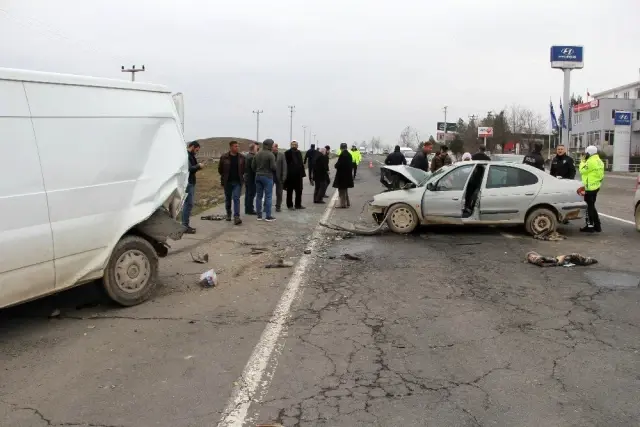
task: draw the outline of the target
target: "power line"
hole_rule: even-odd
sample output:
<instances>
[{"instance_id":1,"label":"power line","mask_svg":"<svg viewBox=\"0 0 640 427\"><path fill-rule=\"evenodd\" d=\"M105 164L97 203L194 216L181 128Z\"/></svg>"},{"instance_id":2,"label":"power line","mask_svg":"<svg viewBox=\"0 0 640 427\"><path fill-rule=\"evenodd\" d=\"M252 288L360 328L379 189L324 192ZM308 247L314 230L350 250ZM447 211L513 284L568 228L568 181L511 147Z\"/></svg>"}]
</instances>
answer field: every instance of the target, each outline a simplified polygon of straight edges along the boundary
<instances>
[{"instance_id":1,"label":"power line","mask_svg":"<svg viewBox=\"0 0 640 427\"><path fill-rule=\"evenodd\" d=\"M126 70L124 66L121 66L121 72L124 72L131 73L131 81L134 82L135 80L135 74L138 72L142 72L146 71L144 65L142 65L142 68L136 68L136 67L134 64L133 67Z\"/></svg>"},{"instance_id":2,"label":"power line","mask_svg":"<svg viewBox=\"0 0 640 427\"><path fill-rule=\"evenodd\" d=\"M256 142L260 142L259 137L260 116L263 112L263 110L255 110L254 109L253 114L256 114L257 123L256 126Z\"/></svg>"}]
</instances>

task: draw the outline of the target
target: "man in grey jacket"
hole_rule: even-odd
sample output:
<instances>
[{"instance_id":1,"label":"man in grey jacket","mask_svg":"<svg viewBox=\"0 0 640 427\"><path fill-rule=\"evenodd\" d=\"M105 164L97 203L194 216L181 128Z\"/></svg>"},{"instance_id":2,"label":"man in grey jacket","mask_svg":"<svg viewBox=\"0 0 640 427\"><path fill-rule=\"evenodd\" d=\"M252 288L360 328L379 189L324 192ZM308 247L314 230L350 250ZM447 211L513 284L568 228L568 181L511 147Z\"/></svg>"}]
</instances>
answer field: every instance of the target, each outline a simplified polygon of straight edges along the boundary
<instances>
[{"instance_id":1,"label":"man in grey jacket","mask_svg":"<svg viewBox=\"0 0 640 427\"><path fill-rule=\"evenodd\" d=\"M272 152L274 153L276 161L276 171L274 175L274 181L276 196L276 212L281 212L281 208L283 193L283 184L287 174L287 168L286 159L283 152L279 152L277 143L273 143Z\"/></svg>"},{"instance_id":2,"label":"man in grey jacket","mask_svg":"<svg viewBox=\"0 0 640 427\"><path fill-rule=\"evenodd\" d=\"M262 145L262 148L254 157L252 161L252 168L255 172L256 192L256 197L255 208L258 221L263 219L262 215L263 209L266 216L264 219L269 222L275 220L271 213L272 203L273 179L276 169L276 162L274 154L272 152L272 147L275 142L271 139L265 139ZM264 196L264 206L263 203L263 194Z\"/></svg>"},{"instance_id":3,"label":"man in grey jacket","mask_svg":"<svg viewBox=\"0 0 640 427\"><path fill-rule=\"evenodd\" d=\"M253 163L252 161L259 148L259 143L255 142L249 146L249 151L246 156L245 163L245 171L244 175L245 189L245 215L255 215L256 213L254 207L254 201L256 193L255 172L253 168Z\"/></svg>"}]
</instances>

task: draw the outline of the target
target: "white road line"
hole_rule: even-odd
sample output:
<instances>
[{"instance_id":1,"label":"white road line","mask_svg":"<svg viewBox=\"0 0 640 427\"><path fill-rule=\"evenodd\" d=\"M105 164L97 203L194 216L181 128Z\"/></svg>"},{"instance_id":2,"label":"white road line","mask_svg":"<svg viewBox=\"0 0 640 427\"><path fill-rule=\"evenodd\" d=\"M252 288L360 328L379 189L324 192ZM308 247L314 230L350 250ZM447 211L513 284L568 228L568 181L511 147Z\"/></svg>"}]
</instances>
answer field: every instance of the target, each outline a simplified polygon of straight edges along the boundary
<instances>
[{"instance_id":1,"label":"white road line","mask_svg":"<svg viewBox=\"0 0 640 427\"><path fill-rule=\"evenodd\" d=\"M260 388L268 388L271 381L270 375L262 381L270 360L280 352L283 346L277 346L279 340L286 332L286 323L290 317L292 303L299 297L305 274L307 269L317 257L315 250L321 239L323 228L318 224L313 233L306 249L311 251L309 255L302 255L272 315L250 357L240 377L236 382L231 395L217 427L242 427L246 421L249 409ZM327 222L337 199L338 192L335 191L320 221Z\"/></svg>"},{"instance_id":2,"label":"white road line","mask_svg":"<svg viewBox=\"0 0 640 427\"><path fill-rule=\"evenodd\" d=\"M622 222L628 224L634 225L635 227L635 222L633 221L627 220L617 217L610 215L604 214L599 212L599 215L604 217L607 218Z\"/></svg>"}]
</instances>

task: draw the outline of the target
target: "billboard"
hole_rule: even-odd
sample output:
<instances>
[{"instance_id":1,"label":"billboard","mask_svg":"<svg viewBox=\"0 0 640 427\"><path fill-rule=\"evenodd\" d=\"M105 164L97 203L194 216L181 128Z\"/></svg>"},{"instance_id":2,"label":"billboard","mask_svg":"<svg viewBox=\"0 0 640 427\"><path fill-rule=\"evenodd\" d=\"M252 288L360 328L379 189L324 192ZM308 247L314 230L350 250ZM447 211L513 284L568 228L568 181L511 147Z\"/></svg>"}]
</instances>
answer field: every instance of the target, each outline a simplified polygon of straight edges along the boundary
<instances>
[{"instance_id":1,"label":"billboard","mask_svg":"<svg viewBox=\"0 0 640 427\"><path fill-rule=\"evenodd\" d=\"M577 113L599 107L599 100L596 99L589 102L574 105L573 107L573 111Z\"/></svg>"},{"instance_id":2,"label":"billboard","mask_svg":"<svg viewBox=\"0 0 640 427\"><path fill-rule=\"evenodd\" d=\"M630 126L631 124L631 112L629 111L615 111L614 120L614 125L617 126Z\"/></svg>"},{"instance_id":3,"label":"billboard","mask_svg":"<svg viewBox=\"0 0 640 427\"><path fill-rule=\"evenodd\" d=\"M491 127L478 127L478 137L482 138L486 138L493 137L493 128Z\"/></svg>"},{"instance_id":4,"label":"billboard","mask_svg":"<svg viewBox=\"0 0 640 427\"><path fill-rule=\"evenodd\" d=\"M451 133L437 132L436 137L436 141L440 143L453 141L455 138L455 134Z\"/></svg>"},{"instance_id":5,"label":"billboard","mask_svg":"<svg viewBox=\"0 0 640 427\"><path fill-rule=\"evenodd\" d=\"M446 131L449 132L457 132L457 123L446 122ZM445 122L437 122L437 130L443 132L444 132L445 128Z\"/></svg>"},{"instance_id":6,"label":"billboard","mask_svg":"<svg viewBox=\"0 0 640 427\"><path fill-rule=\"evenodd\" d=\"M570 69L580 69L584 67L583 54L583 46L568 46L564 45L560 46L556 45L557 46L551 46L550 53L551 68Z\"/></svg>"}]
</instances>

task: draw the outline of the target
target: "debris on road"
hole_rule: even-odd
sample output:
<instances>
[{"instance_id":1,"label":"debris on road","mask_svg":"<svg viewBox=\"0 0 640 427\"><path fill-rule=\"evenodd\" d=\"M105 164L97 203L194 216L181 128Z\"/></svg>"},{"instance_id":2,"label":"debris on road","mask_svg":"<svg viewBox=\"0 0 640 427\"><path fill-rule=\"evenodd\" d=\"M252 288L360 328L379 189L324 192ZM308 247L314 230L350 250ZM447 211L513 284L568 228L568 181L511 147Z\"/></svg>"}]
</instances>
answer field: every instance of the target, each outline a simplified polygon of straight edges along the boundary
<instances>
[{"instance_id":1,"label":"debris on road","mask_svg":"<svg viewBox=\"0 0 640 427\"><path fill-rule=\"evenodd\" d=\"M201 216L201 220L216 221L221 221L226 219L226 216L222 215L204 215L206 216Z\"/></svg>"},{"instance_id":2,"label":"debris on road","mask_svg":"<svg viewBox=\"0 0 640 427\"><path fill-rule=\"evenodd\" d=\"M304 254L311 254L311 250L309 249L305 249L304 252Z\"/></svg>"},{"instance_id":3,"label":"debris on road","mask_svg":"<svg viewBox=\"0 0 640 427\"><path fill-rule=\"evenodd\" d=\"M268 251L268 248L258 247L252 247L251 250L250 254L252 255L256 255L261 254Z\"/></svg>"},{"instance_id":4,"label":"debris on road","mask_svg":"<svg viewBox=\"0 0 640 427\"><path fill-rule=\"evenodd\" d=\"M275 263L268 264L264 267L267 268L282 268L293 267L293 262L287 261L282 260L284 259L280 259Z\"/></svg>"},{"instance_id":5,"label":"debris on road","mask_svg":"<svg viewBox=\"0 0 640 427\"><path fill-rule=\"evenodd\" d=\"M211 269L201 274L199 283L204 287L215 287L217 284L217 276L216 272L212 269Z\"/></svg>"},{"instance_id":6,"label":"debris on road","mask_svg":"<svg viewBox=\"0 0 640 427\"><path fill-rule=\"evenodd\" d=\"M546 232L538 234L533 236L534 239L545 241L561 241L566 239L566 236L565 236L555 231L551 232Z\"/></svg>"},{"instance_id":7,"label":"debris on road","mask_svg":"<svg viewBox=\"0 0 640 427\"><path fill-rule=\"evenodd\" d=\"M50 318L54 318L59 317L61 313L59 309L54 309L50 315L49 316Z\"/></svg>"},{"instance_id":8,"label":"debris on road","mask_svg":"<svg viewBox=\"0 0 640 427\"><path fill-rule=\"evenodd\" d=\"M193 261L197 263L204 264L208 262L209 261L209 257L208 253L200 254L202 253L195 253L197 254L190 253L190 255Z\"/></svg>"},{"instance_id":9,"label":"debris on road","mask_svg":"<svg viewBox=\"0 0 640 427\"><path fill-rule=\"evenodd\" d=\"M343 259L357 261L361 261L361 258L355 255L350 254L348 253L344 253L342 256Z\"/></svg>"},{"instance_id":10,"label":"debris on road","mask_svg":"<svg viewBox=\"0 0 640 427\"><path fill-rule=\"evenodd\" d=\"M542 267L565 266L588 266L599 262L595 259L590 257L586 257L580 254L576 253L565 255L561 255L554 257L549 257L543 256L533 251L526 254L526 261L532 264Z\"/></svg>"}]
</instances>

